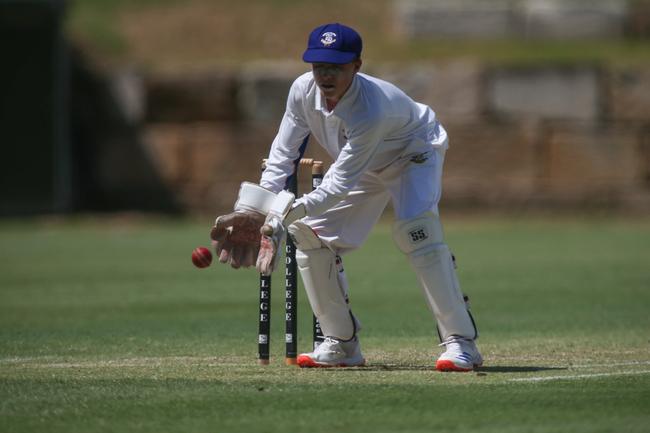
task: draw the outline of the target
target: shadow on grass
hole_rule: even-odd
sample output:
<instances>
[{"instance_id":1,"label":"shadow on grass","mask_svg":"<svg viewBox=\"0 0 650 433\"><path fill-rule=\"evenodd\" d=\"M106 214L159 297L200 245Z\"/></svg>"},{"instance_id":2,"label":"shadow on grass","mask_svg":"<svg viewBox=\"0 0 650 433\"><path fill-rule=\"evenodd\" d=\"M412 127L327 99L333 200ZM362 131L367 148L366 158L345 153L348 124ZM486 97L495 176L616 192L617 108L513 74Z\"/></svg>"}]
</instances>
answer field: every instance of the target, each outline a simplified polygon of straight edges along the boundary
<instances>
[{"instance_id":1,"label":"shadow on grass","mask_svg":"<svg viewBox=\"0 0 650 433\"><path fill-rule=\"evenodd\" d=\"M318 368L314 369L320 370L342 372L340 371L353 372L365 372L388 371L435 371L435 367L431 365L415 365L393 364L376 364L368 364L364 366L346 367Z\"/></svg>"},{"instance_id":2,"label":"shadow on grass","mask_svg":"<svg viewBox=\"0 0 650 433\"><path fill-rule=\"evenodd\" d=\"M369 372L378 371L436 371L435 366L430 364L424 365L394 364L369 364L369 365L357 367L333 368L323 370L356 372L363 371ZM475 369L474 372L479 373L523 373L547 371L560 370L567 370L567 367L526 366L484 366Z\"/></svg>"},{"instance_id":3,"label":"shadow on grass","mask_svg":"<svg viewBox=\"0 0 650 433\"><path fill-rule=\"evenodd\" d=\"M531 366L484 366L476 369L475 371L479 372L492 373L517 373L538 372L542 371L563 370L567 370L567 367L553 367Z\"/></svg>"}]
</instances>

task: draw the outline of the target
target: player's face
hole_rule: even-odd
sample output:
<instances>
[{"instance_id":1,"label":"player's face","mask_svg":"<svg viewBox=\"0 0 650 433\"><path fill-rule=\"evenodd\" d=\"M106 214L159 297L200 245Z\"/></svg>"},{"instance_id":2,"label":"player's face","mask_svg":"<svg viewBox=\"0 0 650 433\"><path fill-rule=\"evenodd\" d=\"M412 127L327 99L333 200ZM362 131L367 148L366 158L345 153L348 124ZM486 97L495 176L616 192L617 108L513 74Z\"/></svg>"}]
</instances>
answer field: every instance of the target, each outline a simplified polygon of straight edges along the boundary
<instances>
[{"instance_id":1,"label":"player's face","mask_svg":"<svg viewBox=\"0 0 650 433\"><path fill-rule=\"evenodd\" d=\"M359 70L361 66L361 60L358 59L353 62L346 64L312 63L312 69L315 81L325 98L330 101L337 102L345 93L352 83L354 76Z\"/></svg>"}]
</instances>

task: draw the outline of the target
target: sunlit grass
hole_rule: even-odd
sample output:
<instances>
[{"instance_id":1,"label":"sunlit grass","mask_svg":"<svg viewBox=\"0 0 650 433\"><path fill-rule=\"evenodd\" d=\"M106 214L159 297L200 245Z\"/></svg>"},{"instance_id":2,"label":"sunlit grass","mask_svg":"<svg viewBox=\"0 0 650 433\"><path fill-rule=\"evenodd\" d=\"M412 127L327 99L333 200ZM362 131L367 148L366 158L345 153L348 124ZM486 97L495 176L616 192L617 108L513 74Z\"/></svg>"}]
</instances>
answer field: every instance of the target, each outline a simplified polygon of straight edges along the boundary
<instances>
[{"instance_id":1,"label":"sunlit grass","mask_svg":"<svg viewBox=\"0 0 650 433\"><path fill-rule=\"evenodd\" d=\"M276 276L273 302L272 365L261 368L255 359L257 326L257 276L254 271L234 271L218 264L202 271L191 266L190 253L195 246L208 243L205 224L159 219L103 219L45 222L1 222L0 232L0 431L23 432L184 431L283 432L288 430L378 432L472 431L601 432L611 431L644 432L650 420L646 407L650 397L650 294L649 290L650 225L644 220L483 218L479 219L445 217L447 239L458 258L459 274L464 291L469 294L481 335L479 343L486 361L481 371L465 374L441 374L431 368L438 352L433 321L406 260L393 244L389 224L378 224L364 248L346 257L345 264L350 278L352 306L365 325L360 337L368 364L364 369L304 370L283 365L283 278ZM309 350L311 314L301 289L299 314L300 350Z\"/></svg>"}]
</instances>

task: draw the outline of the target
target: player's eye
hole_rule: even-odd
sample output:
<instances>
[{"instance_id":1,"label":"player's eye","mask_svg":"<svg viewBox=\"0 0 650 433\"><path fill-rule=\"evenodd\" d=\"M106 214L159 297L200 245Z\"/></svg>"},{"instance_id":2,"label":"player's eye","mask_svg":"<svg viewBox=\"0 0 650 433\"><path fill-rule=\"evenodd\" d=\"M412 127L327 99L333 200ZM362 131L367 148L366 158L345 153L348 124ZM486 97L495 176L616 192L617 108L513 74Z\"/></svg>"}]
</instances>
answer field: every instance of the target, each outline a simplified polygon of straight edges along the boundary
<instances>
[{"instance_id":1,"label":"player's eye","mask_svg":"<svg viewBox=\"0 0 650 433\"><path fill-rule=\"evenodd\" d=\"M330 64L313 64L313 71L320 75L331 75L335 76L340 74L342 70L342 65Z\"/></svg>"}]
</instances>

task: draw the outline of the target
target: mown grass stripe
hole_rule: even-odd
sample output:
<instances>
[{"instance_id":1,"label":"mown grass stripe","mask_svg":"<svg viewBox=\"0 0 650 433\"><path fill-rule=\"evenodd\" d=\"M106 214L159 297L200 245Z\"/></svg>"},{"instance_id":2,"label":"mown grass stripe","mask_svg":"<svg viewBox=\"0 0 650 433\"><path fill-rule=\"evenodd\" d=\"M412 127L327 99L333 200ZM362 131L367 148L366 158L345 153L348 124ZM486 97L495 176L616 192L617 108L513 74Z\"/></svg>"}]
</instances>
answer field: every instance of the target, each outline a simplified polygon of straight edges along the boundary
<instances>
[{"instance_id":1,"label":"mown grass stripe","mask_svg":"<svg viewBox=\"0 0 650 433\"><path fill-rule=\"evenodd\" d=\"M520 378L510 379L509 382L538 382L560 380L565 380L588 379L593 378L617 376L638 375L649 374L650 370L644 370L642 371L612 372L608 373L597 373L574 375L543 376L536 377Z\"/></svg>"}]
</instances>

